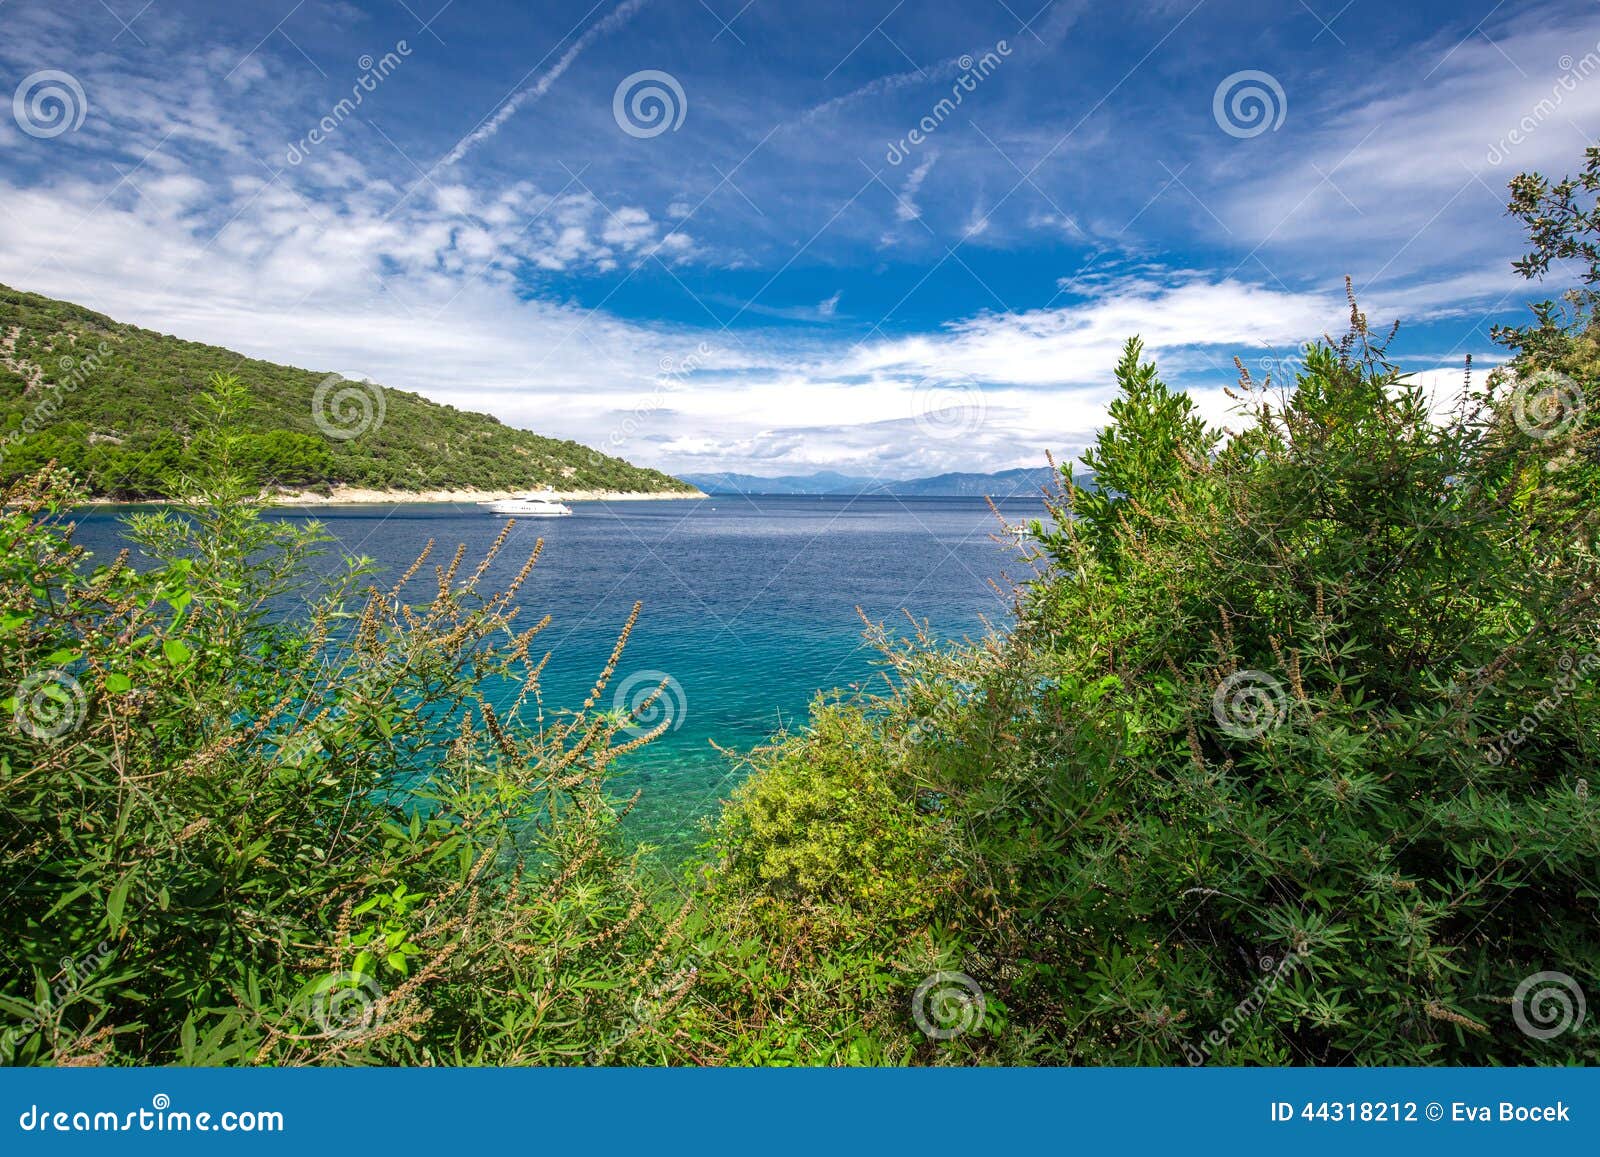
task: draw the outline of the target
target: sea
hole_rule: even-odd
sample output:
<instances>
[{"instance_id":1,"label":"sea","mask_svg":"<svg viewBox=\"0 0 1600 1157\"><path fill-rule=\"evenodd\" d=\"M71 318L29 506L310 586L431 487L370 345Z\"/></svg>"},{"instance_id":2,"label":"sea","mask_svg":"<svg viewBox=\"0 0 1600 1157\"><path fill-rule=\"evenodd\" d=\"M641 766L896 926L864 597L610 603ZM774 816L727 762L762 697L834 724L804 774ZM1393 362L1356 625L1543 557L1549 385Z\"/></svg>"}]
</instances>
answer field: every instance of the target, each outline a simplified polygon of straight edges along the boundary
<instances>
[{"instance_id":1,"label":"sea","mask_svg":"<svg viewBox=\"0 0 1600 1157\"><path fill-rule=\"evenodd\" d=\"M907 614L944 639L975 638L1009 623L1011 580L1029 573L1005 527L1040 514L1038 499L1011 499L998 503L1001 519L982 499L806 496L715 496L699 499L573 503L571 517L520 520L485 581L486 590L509 580L541 536L546 548L520 596L522 625L553 616L538 641L553 654L540 681L547 712L578 708L605 663L636 599L643 609L601 707L638 703L665 681L648 721L672 720L665 734L625 759L614 782L619 795L643 792L626 821L629 835L667 863L683 861L705 839L706 821L749 771L740 756L781 730L800 731L818 694L886 687L882 656L864 640L862 615L904 635L912 630ZM277 509L269 517L320 522L333 539L329 549L370 558L395 577L434 539L434 554L415 581L419 602L432 584L432 562L447 562L458 544L466 544L463 573L471 572L506 520L471 505L421 504ZM120 549L123 508L103 507L78 512L76 541L105 559Z\"/></svg>"}]
</instances>

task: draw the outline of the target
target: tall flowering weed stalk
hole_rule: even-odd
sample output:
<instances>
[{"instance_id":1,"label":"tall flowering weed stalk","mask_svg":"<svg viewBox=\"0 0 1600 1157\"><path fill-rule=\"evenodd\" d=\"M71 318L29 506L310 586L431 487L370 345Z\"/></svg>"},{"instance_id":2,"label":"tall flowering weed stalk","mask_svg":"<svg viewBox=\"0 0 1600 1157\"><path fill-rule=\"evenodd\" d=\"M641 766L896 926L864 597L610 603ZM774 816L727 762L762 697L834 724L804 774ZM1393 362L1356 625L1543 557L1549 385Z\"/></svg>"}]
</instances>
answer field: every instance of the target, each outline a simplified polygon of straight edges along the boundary
<instances>
[{"instance_id":1,"label":"tall flowering weed stalk","mask_svg":"<svg viewBox=\"0 0 1600 1157\"><path fill-rule=\"evenodd\" d=\"M192 502L128 520L132 551L97 560L72 543L73 482L50 470L9 491L0 512L0 686L11 692L0 737L0 875L5 881L0 1006L15 1063L584 1063L603 1047L614 1061L663 1058L674 1015L696 996L686 949L617 831L627 805L606 787L616 760L654 738L615 713L595 712L639 610L620 628L616 650L581 710L555 713L542 706L540 635L549 622L520 610L543 545L520 546L511 524L471 568L461 549L437 562L433 544L401 575L381 578L367 560L317 563L330 540L319 527L274 520L230 468L230 425L246 398L237 383L219 378L208 395L208 476L186 481ZM62 965L104 946L99 967L64 978Z\"/></svg>"}]
</instances>

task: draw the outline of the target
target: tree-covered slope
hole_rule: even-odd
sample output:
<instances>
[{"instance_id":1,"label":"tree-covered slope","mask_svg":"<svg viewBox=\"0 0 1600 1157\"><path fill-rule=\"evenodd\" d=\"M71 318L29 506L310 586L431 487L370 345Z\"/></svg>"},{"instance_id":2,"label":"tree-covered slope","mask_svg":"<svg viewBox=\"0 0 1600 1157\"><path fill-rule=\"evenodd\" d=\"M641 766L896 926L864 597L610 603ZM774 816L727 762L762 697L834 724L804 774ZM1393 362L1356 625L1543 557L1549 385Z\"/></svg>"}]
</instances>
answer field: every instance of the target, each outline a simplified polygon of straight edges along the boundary
<instances>
[{"instance_id":1,"label":"tree-covered slope","mask_svg":"<svg viewBox=\"0 0 1600 1157\"><path fill-rule=\"evenodd\" d=\"M331 378L328 374L245 357L232 351L126 325L77 305L0 286L0 481L18 478L54 459L82 477L94 495L128 498L165 496L187 469L196 399L212 372L236 373L256 399L244 445L245 466L261 483L297 488L344 485L413 491L451 489L522 489L548 485L561 490L691 491L683 482L582 446L509 427L490 416L435 403L413 393Z\"/></svg>"}]
</instances>

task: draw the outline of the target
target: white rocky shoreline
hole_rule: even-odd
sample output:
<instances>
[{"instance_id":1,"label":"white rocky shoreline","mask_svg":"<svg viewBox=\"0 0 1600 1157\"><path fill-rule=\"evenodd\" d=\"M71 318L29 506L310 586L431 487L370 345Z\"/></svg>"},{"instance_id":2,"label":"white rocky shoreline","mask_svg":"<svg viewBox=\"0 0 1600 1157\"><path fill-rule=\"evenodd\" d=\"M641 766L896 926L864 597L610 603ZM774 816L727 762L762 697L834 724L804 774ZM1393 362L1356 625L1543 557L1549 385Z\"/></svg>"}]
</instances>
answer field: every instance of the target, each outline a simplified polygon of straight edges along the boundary
<instances>
[{"instance_id":1,"label":"white rocky shoreline","mask_svg":"<svg viewBox=\"0 0 1600 1157\"><path fill-rule=\"evenodd\" d=\"M530 492L529 488L518 490L429 490L421 491L336 487L328 494L309 491L292 493L282 492L272 498L274 506L299 506L423 504L470 504L514 498ZM556 501L639 501L704 498L700 490L646 492L599 490L539 490L538 496Z\"/></svg>"},{"instance_id":2,"label":"white rocky shoreline","mask_svg":"<svg viewBox=\"0 0 1600 1157\"><path fill-rule=\"evenodd\" d=\"M313 507L367 505L436 504L468 505L517 497L529 490L402 490L339 486L326 493L314 491L281 491L269 496L271 505L282 507ZM539 490L541 496L564 502L605 501L641 501L705 498L705 494L699 490L642 492L599 490ZM99 497L85 500L84 505L138 505L161 504L167 500L130 500Z\"/></svg>"}]
</instances>

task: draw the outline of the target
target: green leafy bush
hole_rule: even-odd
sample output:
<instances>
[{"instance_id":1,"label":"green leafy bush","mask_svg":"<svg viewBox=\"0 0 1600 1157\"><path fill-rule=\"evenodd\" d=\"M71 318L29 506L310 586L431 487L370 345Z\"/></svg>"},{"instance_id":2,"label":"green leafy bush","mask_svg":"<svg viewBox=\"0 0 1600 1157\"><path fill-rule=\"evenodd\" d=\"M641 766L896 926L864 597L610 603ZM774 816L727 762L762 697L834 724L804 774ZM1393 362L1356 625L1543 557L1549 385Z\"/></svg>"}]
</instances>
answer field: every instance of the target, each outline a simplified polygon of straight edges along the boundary
<instances>
[{"instance_id":1,"label":"green leafy bush","mask_svg":"<svg viewBox=\"0 0 1600 1157\"><path fill-rule=\"evenodd\" d=\"M216 414L197 436L213 486L190 506L134 518L129 536L155 564L90 565L60 515L78 496L62 478L45 476L7 497L0 518L0 685L16 689L0 741L0 862L9 893L0 913L7 951L0 986L7 1060L36 1063L570 1063L658 1055L658 1026L692 991L696 973L679 934L645 893L617 832L618 810L604 787L613 760L640 742L619 733L630 721L585 710L551 719L538 710L538 623L521 621L513 600L539 551L505 592L481 592L478 584L505 535L473 574L462 574L462 556L434 569L434 588L421 602L407 597L425 561L383 589L363 563L323 581L305 567L321 533L261 517L248 478L251 439L231 422L245 399L225 378L205 398ZM498 678L518 681L517 701L496 712L482 688ZM304 599L305 614L280 614L283 599Z\"/></svg>"},{"instance_id":2,"label":"green leafy bush","mask_svg":"<svg viewBox=\"0 0 1600 1157\"><path fill-rule=\"evenodd\" d=\"M887 648L904 690L796 738L778 765L829 769L852 760L884 778L873 790L896 803L933 799L934 841L925 830L894 871L911 879L954 870L921 934L949 936L961 970L1007 1011L1013 1038L984 1052L1094 1063L1558 1063L1595 1061L1600 1032L1571 1013L1559 1034L1541 1035L1535 1002L1600 990L1600 809L1588 785L1600 746L1600 620L1594 496L1569 485L1592 451L1593 424L1528 435L1496 393L1464 398L1458 418L1436 424L1427 395L1391 365L1355 307L1345 341L1308 347L1299 380L1282 392L1242 381L1243 432L1209 432L1130 343L1117 374L1122 394L1092 455L1097 492L1070 484L1034 532L1040 574L1021 591L1019 626L996 646L955 652ZM732 869L778 903L791 886L767 866L825 856L863 817L805 832L769 823L758 780L723 821ZM884 924L879 949L891 952L917 938Z\"/></svg>"}]
</instances>

